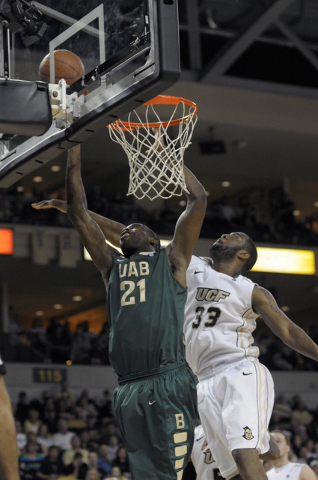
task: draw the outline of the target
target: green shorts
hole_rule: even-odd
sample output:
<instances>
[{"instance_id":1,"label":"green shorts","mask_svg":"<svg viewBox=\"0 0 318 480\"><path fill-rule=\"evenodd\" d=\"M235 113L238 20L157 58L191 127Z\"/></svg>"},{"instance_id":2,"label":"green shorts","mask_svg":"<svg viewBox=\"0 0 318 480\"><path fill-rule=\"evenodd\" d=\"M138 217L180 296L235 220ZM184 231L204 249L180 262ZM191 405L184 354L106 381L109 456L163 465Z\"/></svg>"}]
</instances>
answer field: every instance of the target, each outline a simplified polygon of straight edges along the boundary
<instances>
[{"instance_id":1,"label":"green shorts","mask_svg":"<svg viewBox=\"0 0 318 480\"><path fill-rule=\"evenodd\" d=\"M169 365L155 370L156 374L128 381L116 388L113 398L113 406L115 414L128 454L131 472L132 480L181 480L183 472L191 454L197 417L197 397L194 376L185 363Z\"/></svg>"}]
</instances>

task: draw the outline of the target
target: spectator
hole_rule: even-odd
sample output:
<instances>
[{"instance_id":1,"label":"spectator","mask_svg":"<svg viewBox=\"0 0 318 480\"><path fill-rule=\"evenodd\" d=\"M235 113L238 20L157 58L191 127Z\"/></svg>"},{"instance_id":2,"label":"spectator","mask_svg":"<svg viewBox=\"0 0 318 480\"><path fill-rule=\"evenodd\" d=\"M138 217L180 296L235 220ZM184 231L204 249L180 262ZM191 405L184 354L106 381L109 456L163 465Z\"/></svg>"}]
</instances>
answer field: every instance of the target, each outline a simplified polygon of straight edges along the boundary
<instances>
[{"instance_id":1,"label":"spectator","mask_svg":"<svg viewBox=\"0 0 318 480\"><path fill-rule=\"evenodd\" d=\"M53 440L53 445L57 446L62 450L69 450L72 448L71 441L75 433L71 432L68 431L68 424L66 420L64 419L59 419L58 424L58 432L54 434L52 438Z\"/></svg>"},{"instance_id":2,"label":"spectator","mask_svg":"<svg viewBox=\"0 0 318 480\"><path fill-rule=\"evenodd\" d=\"M28 416L25 422L24 423L24 430L27 435L28 432L32 432L37 435L42 422L39 419L39 413L38 411L34 409L30 409L28 412Z\"/></svg>"},{"instance_id":3,"label":"spectator","mask_svg":"<svg viewBox=\"0 0 318 480\"><path fill-rule=\"evenodd\" d=\"M21 422L17 420L15 421L16 431L16 437L17 445L20 451L21 452L24 448L26 445L27 441L27 437L22 428L21 423Z\"/></svg>"},{"instance_id":4,"label":"spectator","mask_svg":"<svg viewBox=\"0 0 318 480\"><path fill-rule=\"evenodd\" d=\"M83 396L79 401L77 406L76 409L77 418L78 418L86 422L88 415L96 415L97 417L97 411L95 408L93 403L89 403L89 401L87 397Z\"/></svg>"},{"instance_id":5,"label":"spectator","mask_svg":"<svg viewBox=\"0 0 318 480\"><path fill-rule=\"evenodd\" d=\"M111 422L104 418L103 420L102 435L100 439L100 443L102 443L109 444L109 440L111 436L115 435L116 436L121 440L118 435L116 425L115 426L114 422Z\"/></svg>"},{"instance_id":6,"label":"spectator","mask_svg":"<svg viewBox=\"0 0 318 480\"><path fill-rule=\"evenodd\" d=\"M89 352L89 356L91 360L91 364L96 365L107 364L111 363L109 361L108 344L108 340L106 336L99 335L94 341Z\"/></svg>"},{"instance_id":7,"label":"spectator","mask_svg":"<svg viewBox=\"0 0 318 480\"><path fill-rule=\"evenodd\" d=\"M53 363L63 363L67 362L70 358L71 346L72 342L70 337L66 334L65 329L67 327L60 325L62 324L56 323L54 335L55 336L51 336L49 347L50 349L50 353Z\"/></svg>"},{"instance_id":8,"label":"spectator","mask_svg":"<svg viewBox=\"0 0 318 480\"><path fill-rule=\"evenodd\" d=\"M302 400L299 400L296 408L292 413L292 417L297 420L303 425L307 426L310 425L313 419L313 415L309 412L304 403Z\"/></svg>"},{"instance_id":9,"label":"spectator","mask_svg":"<svg viewBox=\"0 0 318 480\"><path fill-rule=\"evenodd\" d=\"M63 463L59 457L59 451L58 447L51 445L48 450L48 455L44 459L38 471L36 477L45 480L57 480L58 477L64 473L64 467Z\"/></svg>"},{"instance_id":10,"label":"spectator","mask_svg":"<svg viewBox=\"0 0 318 480\"><path fill-rule=\"evenodd\" d=\"M292 416L292 410L289 404L288 404L284 395L280 395L274 405L274 409L273 411L278 413L280 417L280 421L283 422L289 422Z\"/></svg>"},{"instance_id":11,"label":"spectator","mask_svg":"<svg viewBox=\"0 0 318 480\"><path fill-rule=\"evenodd\" d=\"M113 466L111 470L110 476L105 477L109 480L129 480L127 479L131 477L128 477L122 474L120 468L116 466Z\"/></svg>"},{"instance_id":12,"label":"spectator","mask_svg":"<svg viewBox=\"0 0 318 480\"><path fill-rule=\"evenodd\" d=\"M221 217L224 221L225 223L230 224L236 223L237 219L237 214L233 206L230 204L229 199L227 196L223 196L220 200L220 204L219 209L220 209Z\"/></svg>"},{"instance_id":13,"label":"spectator","mask_svg":"<svg viewBox=\"0 0 318 480\"><path fill-rule=\"evenodd\" d=\"M37 453L37 444L33 441L29 441L26 446L26 452L20 456L19 460L19 464L21 480L35 480L37 471L40 469L41 464L44 459L44 455Z\"/></svg>"},{"instance_id":14,"label":"spectator","mask_svg":"<svg viewBox=\"0 0 318 480\"><path fill-rule=\"evenodd\" d=\"M121 472L123 475L128 474L130 474L130 469L127 452L125 448L124 447L120 447L117 453L116 459L112 462L112 467L116 466L120 468Z\"/></svg>"},{"instance_id":15,"label":"spectator","mask_svg":"<svg viewBox=\"0 0 318 480\"><path fill-rule=\"evenodd\" d=\"M58 429L57 430L58 419L57 414L54 407L54 409L47 410L45 413L45 424L47 425L48 431L49 434L52 435L56 433L57 433Z\"/></svg>"},{"instance_id":16,"label":"spectator","mask_svg":"<svg viewBox=\"0 0 318 480\"><path fill-rule=\"evenodd\" d=\"M105 444L101 444L99 448L98 455L98 468L100 468L106 471L107 474L109 474L111 470L111 466L112 466L108 461L107 457L108 453L107 445Z\"/></svg>"},{"instance_id":17,"label":"spectator","mask_svg":"<svg viewBox=\"0 0 318 480\"><path fill-rule=\"evenodd\" d=\"M90 392L86 389L83 389L80 396L77 401L77 405L80 405L80 403L83 398L87 399L88 404L93 410L95 415L98 408L97 404L94 399L90 398L89 393Z\"/></svg>"},{"instance_id":18,"label":"spectator","mask_svg":"<svg viewBox=\"0 0 318 480\"><path fill-rule=\"evenodd\" d=\"M101 400L99 405L100 415L101 418L110 417L112 416L112 404L109 390L104 390L103 392L103 396Z\"/></svg>"},{"instance_id":19,"label":"spectator","mask_svg":"<svg viewBox=\"0 0 318 480\"><path fill-rule=\"evenodd\" d=\"M71 359L73 363L80 363L89 364L90 360L89 353L91 348L91 344L93 340L96 336L89 331L89 324L88 320L78 324L73 338L72 350L71 355Z\"/></svg>"},{"instance_id":20,"label":"spectator","mask_svg":"<svg viewBox=\"0 0 318 480\"><path fill-rule=\"evenodd\" d=\"M42 424L39 429L38 435L36 439L38 444L39 444L46 449L46 453L47 452L49 448L53 445L53 441L52 437L48 434L48 428L46 424Z\"/></svg>"},{"instance_id":21,"label":"spectator","mask_svg":"<svg viewBox=\"0 0 318 480\"><path fill-rule=\"evenodd\" d=\"M116 435L112 435L109 439L109 443L107 444L107 448L108 452L107 457L109 462L112 463L115 459L116 458L119 447L119 443L118 438Z\"/></svg>"},{"instance_id":22,"label":"spectator","mask_svg":"<svg viewBox=\"0 0 318 480\"><path fill-rule=\"evenodd\" d=\"M47 414L47 412L50 410L54 410L55 412L56 408L55 403L52 397L50 395L49 397L42 399L41 406L40 408L42 412L42 419L44 420L44 424Z\"/></svg>"},{"instance_id":23,"label":"spectator","mask_svg":"<svg viewBox=\"0 0 318 480\"><path fill-rule=\"evenodd\" d=\"M37 445L36 452L42 454L46 453L43 450L42 446L38 443L37 444L36 435L34 432L31 431L26 434L27 440L27 444L31 442L33 442ZM24 454L26 450L26 446L23 451Z\"/></svg>"},{"instance_id":24,"label":"spectator","mask_svg":"<svg viewBox=\"0 0 318 480\"><path fill-rule=\"evenodd\" d=\"M102 479L107 475L107 471L103 469L104 468L98 466L98 456L96 452L90 452L88 458L88 465L89 469L95 469L99 472L100 476L101 480Z\"/></svg>"},{"instance_id":25,"label":"spectator","mask_svg":"<svg viewBox=\"0 0 318 480\"><path fill-rule=\"evenodd\" d=\"M87 471L86 475L85 480L100 480L101 476L99 471L95 468L91 468Z\"/></svg>"},{"instance_id":26,"label":"spectator","mask_svg":"<svg viewBox=\"0 0 318 480\"><path fill-rule=\"evenodd\" d=\"M32 326L27 335L31 343L31 347L41 354L45 360L49 355L47 335L46 334L46 329L42 325L40 318L36 317L32 322Z\"/></svg>"},{"instance_id":27,"label":"spectator","mask_svg":"<svg viewBox=\"0 0 318 480\"><path fill-rule=\"evenodd\" d=\"M21 422L21 425L23 425L27 418L29 409L29 405L27 402L27 396L26 392L23 391L19 392L18 401L16 408L15 416L15 418Z\"/></svg>"},{"instance_id":28,"label":"spectator","mask_svg":"<svg viewBox=\"0 0 318 480\"><path fill-rule=\"evenodd\" d=\"M65 467L64 472L66 476L70 475L76 478L76 480L85 480L86 475L88 470L88 468L87 464L83 462L82 458L82 454L80 452L76 452L74 456L73 462L69 465Z\"/></svg>"},{"instance_id":29,"label":"spectator","mask_svg":"<svg viewBox=\"0 0 318 480\"><path fill-rule=\"evenodd\" d=\"M84 449L81 448L80 443L80 438L76 435L74 435L71 440L71 449L67 449L63 454L62 459L65 466L67 466L71 464L72 463L76 453L81 453L82 457L82 461L87 464L88 462L88 454L89 454L88 450Z\"/></svg>"},{"instance_id":30,"label":"spectator","mask_svg":"<svg viewBox=\"0 0 318 480\"><path fill-rule=\"evenodd\" d=\"M100 438L100 432L98 428L97 421L97 417L93 415L89 414L87 418L87 422L86 431L88 432L89 436L91 442L98 443Z\"/></svg>"},{"instance_id":31,"label":"spectator","mask_svg":"<svg viewBox=\"0 0 318 480\"><path fill-rule=\"evenodd\" d=\"M87 429L83 429L81 433L80 434L80 440L81 448L90 451L88 452L95 451L96 451L96 442L95 442L90 439L90 436Z\"/></svg>"},{"instance_id":32,"label":"spectator","mask_svg":"<svg viewBox=\"0 0 318 480\"><path fill-rule=\"evenodd\" d=\"M68 401L64 398L59 398L56 403L56 409L58 418L63 418L68 421L76 418L76 413L75 409L73 405L68 406Z\"/></svg>"}]
</instances>

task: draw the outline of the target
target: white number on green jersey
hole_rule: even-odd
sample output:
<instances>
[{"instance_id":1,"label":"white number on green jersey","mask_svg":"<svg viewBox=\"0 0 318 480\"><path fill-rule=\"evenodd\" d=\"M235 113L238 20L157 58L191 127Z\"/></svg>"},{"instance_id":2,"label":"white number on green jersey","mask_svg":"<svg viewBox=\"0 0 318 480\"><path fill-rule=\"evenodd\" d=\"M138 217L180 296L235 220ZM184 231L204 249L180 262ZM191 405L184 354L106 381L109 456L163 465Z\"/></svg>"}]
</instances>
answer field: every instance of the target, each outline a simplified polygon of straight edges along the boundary
<instances>
[{"instance_id":1,"label":"white number on green jersey","mask_svg":"<svg viewBox=\"0 0 318 480\"><path fill-rule=\"evenodd\" d=\"M134 305L136 302L135 296L131 295L134 291L137 285L139 289L139 301L141 302L145 302L146 300L146 288L145 279L142 279L136 284L132 281L122 281L120 284L120 290L125 292L124 293L121 298L121 306Z\"/></svg>"}]
</instances>

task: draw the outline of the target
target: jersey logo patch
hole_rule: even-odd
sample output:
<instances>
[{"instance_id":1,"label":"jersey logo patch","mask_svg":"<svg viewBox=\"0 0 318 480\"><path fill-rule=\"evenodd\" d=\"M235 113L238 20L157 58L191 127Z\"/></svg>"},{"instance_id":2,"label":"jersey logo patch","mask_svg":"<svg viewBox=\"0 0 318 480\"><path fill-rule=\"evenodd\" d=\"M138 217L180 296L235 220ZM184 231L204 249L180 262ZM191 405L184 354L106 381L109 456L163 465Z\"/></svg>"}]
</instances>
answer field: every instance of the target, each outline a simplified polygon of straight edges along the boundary
<instances>
[{"instance_id":1,"label":"jersey logo patch","mask_svg":"<svg viewBox=\"0 0 318 480\"><path fill-rule=\"evenodd\" d=\"M230 297L230 293L222 290L216 289L207 288L203 287L198 287L197 290L196 297L195 297L197 301L217 302L221 300L222 299L226 299L229 295Z\"/></svg>"},{"instance_id":2,"label":"jersey logo patch","mask_svg":"<svg viewBox=\"0 0 318 480\"><path fill-rule=\"evenodd\" d=\"M252 434L251 428L247 427L242 428L244 429L244 434L241 436L247 440L251 440L255 437Z\"/></svg>"},{"instance_id":3,"label":"jersey logo patch","mask_svg":"<svg viewBox=\"0 0 318 480\"><path fill-rule=\"evenodd\" d=\"M211 464L215 461L213 457L211 452L203 452L205 456L204 463L207 464Z\"/></svg>"}]
</instances>

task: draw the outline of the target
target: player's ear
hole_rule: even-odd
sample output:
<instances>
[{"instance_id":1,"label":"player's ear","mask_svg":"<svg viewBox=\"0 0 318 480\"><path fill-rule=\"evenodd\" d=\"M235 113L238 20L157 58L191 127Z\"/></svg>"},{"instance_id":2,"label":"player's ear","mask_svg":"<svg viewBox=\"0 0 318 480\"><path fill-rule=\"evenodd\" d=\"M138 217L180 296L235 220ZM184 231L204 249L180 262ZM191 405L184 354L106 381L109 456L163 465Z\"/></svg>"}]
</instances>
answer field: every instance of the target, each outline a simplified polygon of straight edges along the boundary
<instances>
[{"instance_id":1,"label":"player's ear","mask_svg":"<svg viewBox=\"0 0 318 480\"><path fill-rule=\"evenodd\" d=\"M159 242L157 238L153 237L150 237L149 239L149 243L154 246L157 245L158 245Z\"/></svg>"},{"instance_id":2,"label":"player's ear","mask_svg":"<svg viewBox=\"0 0 318 480\"><path fill-rule=\"evenodd\" d=\"M250 257L250 253L246 252L245 250L241 250L238 252L238 256L241 260L245 261Z\"/></svg>"}]
</instances>

